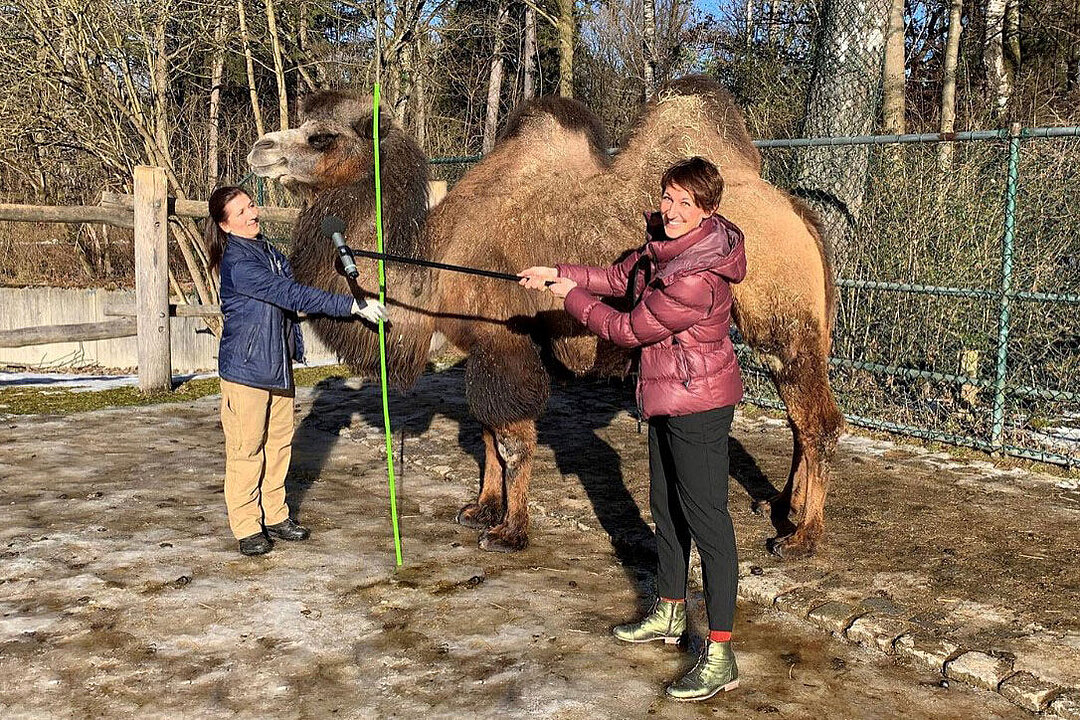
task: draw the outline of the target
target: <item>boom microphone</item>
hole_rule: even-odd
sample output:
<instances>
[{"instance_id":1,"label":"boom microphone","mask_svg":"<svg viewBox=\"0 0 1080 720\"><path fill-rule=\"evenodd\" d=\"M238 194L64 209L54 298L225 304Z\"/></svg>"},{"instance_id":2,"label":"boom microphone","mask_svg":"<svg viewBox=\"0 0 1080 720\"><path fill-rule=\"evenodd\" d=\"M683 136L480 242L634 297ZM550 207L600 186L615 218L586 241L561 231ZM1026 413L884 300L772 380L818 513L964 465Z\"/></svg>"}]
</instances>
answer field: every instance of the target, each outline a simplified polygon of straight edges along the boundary
<instances>
[{"instance_id":1,"label":"boom microphone","mask_svg":"<svg viewBox=\"0 0 1080 720\"><path fill-rule=\"evenodd\" d=\"M354 261L352 252L346 243L344 235L346 227L341 219L331 214L323 218L321 222L321 230L324 235L330 237L337 251L345 273L348 277L354 279L358 277L358 271Z\"/></svg>"},{"instance_id":2,"label":"boom microphone","mask_svg":"<svg viewBox=\"0 0 1080 720\"><path fill-rule=\"evenodd\" d=\"M386 253L373 252L360 249L354 250L348 247L343 234L346 228L344 222L336 216L328 215L321 220L321 232L331 238L338 251L345 273L351 278L355 278L359 275L354 260L355 256L404 264L419 266L516 282L523 280L522 276L513 274L455 265L417 258L412 258ZM546 281L545 286L553 285L554 281Z\"/></svg>"}]
</instances>

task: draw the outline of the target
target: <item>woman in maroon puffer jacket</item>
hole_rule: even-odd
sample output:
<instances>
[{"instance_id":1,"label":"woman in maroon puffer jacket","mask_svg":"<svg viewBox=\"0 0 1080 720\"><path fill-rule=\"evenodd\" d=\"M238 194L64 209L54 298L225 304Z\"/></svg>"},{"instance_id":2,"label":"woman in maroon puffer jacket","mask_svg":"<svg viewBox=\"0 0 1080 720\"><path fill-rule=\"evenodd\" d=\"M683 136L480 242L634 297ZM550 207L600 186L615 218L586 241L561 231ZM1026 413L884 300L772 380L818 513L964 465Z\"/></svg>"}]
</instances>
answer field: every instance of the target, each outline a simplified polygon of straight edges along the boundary
<instances>
[{"instance_id":1,"label":"woman in maroon puffer jacket","mask_svg":"<svg viewBox=\"0 0 1080 720\"><path fill-rule=\"evenodd\" d=\"M716 213L724 185L715 165L697 156L674 165L663 174L660 212L646 216L646 244L616 265L606 268L572 265L529 268L521 272L525 287L548 290L564 300L564 309L598 336L625 348L641 348L637 396L639 409L649 423L650 501L658 548L657 599L650 613L639 622L614 627L613 634L622 641L638 643L659 640L675 644L686 631L685 593L691 539L697 544L702 562L703 585L710 632L698 664L665 691L676 700L704 700L738 686L738 670L730 644L736 595L737 562L734 532L727 508L729 429L744 387L729 333L732 299L729 285L742 280L747 270L741 230ZM627 296L628 290L634 303L630 312L619 312L597 296Z\"/></svg>"}]
</instances>

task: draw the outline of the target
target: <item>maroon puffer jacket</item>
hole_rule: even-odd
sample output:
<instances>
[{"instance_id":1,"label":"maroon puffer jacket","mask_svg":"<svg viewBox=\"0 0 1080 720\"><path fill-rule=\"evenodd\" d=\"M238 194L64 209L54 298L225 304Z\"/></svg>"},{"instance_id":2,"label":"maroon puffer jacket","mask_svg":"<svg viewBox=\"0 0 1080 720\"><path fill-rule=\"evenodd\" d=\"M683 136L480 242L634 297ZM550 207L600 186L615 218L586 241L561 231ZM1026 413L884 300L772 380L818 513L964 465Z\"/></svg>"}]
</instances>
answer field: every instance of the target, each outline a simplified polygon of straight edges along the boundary
<instances>
[{"instance_id":1,"label":"maroon puffer jacket","mask_svg":"<svg viewBox=\"0 0 1080 720\"><path fill-rule=\"evenodd\" d=\"M699 227L672 241L665 238L660 213L647 216L647 244L610 268L575 265L557 265L559 276L574 280L579 285L566 296L564 307L568 313L597 335L624 348L642 348L637 393L638 404L644 417L687 415L737 403L743 395L743 384L729 333L732 299L729 283L738 283L745 277L746 265L742 233L734 224L717 214L704 219ZM633 275L637 300L630 312L623 313L606 304L596 296L624 296Z\"/></svg>"}]
</instances>

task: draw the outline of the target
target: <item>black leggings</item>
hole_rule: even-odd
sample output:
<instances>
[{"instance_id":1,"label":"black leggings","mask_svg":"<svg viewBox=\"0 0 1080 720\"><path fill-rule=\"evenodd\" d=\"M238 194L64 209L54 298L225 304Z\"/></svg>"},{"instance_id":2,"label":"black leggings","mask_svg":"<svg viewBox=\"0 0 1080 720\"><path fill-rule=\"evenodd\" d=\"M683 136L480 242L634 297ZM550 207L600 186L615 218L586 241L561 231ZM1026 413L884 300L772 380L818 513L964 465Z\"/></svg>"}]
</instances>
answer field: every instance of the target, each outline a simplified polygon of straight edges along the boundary
<instances>
[{"instance_id":1,"label":"black leggings","mask_svg":"<svg viewBox=\"0 0 1080 720\"><path fill-rule=\"evenodd\" d=\"M734 413L734 405L685 416L653 418L649 420L650 498L652 517L655 524L658 553L657 591L660 597L675 599L685 598L691 539L696 543L701 558L704 592L710 630L732 631L738 576L734 528L727 508L728 486L728 436Z\"/></svg>"}]
</instances>

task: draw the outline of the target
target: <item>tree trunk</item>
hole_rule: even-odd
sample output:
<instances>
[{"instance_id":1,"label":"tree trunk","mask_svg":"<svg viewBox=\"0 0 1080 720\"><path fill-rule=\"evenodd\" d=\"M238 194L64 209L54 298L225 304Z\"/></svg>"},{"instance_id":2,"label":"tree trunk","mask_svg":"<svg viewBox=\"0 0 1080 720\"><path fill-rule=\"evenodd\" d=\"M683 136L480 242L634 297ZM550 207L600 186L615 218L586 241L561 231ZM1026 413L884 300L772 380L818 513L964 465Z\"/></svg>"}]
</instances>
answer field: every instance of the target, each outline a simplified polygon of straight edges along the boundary
<instances>
[{"instance_id":1,"label":"tree trunk","mask_svg":"<svg viewBox=\"0 0 1080 720\"><path fill-rule=\"evenodd\" d=\"M309 3L301 1L299 9L297 41L299 52L296 61L296 68L309 91L315 91L319 86L319 73L318 64L316 63L316 75L314 79L305 67L306 62L311 58L309 35Z\"/></svg>"},{"instance_id":2,"label":"tree trunk","mask_svg":"<svg viewBox=\"0 0 1080 720\"><path fill-rule=\"evenodd\" d=\"M748 49L752 46L754 26L753 23L754 11L753 0L746 0L746 3L744 11L744 22L745 44Z\"/></svg>"},{"instance_id":3,"label":"tree trunk","mask_svg":"<svg viewBox=\"0 0 1080 720\"><path fill-rule=\"evenodd\" d=\"M962 27L962 12L963 0L951 0L946 49L943 64L943 74L941 100L939 133L953 133L955 128L956 102L956 73ZM943 172L951 165L953 150L953 143L939 143L938 148L939 164Z\"/></svg>"},{"instance_id":4,"label":"tree trunk","mask_svg":"<svg viewBox=\"0 0 1080 720\"><path fill-rule=\"evenodd\" d=\"M394 76L396 83L396 89L392 111L396 121L399 125L404 126L407 107L413 93L418 72L417 66L419 53L415 42L410 41L403 48L399 59L397 71Z\"/></svg>"},{"instance_id":5,"label":"tree trunk","mask_svg":"<svg viewBox=\"0 0 1080 720\"><path fill-rule=\"evenodd\" d=\"M656 94L656 74L658 63L658 57L656 43L656 15L655 0L643 0L643 63L644 97L647 102Z\"/></svg>"},{"instance_id":6,"label":"tree trunk","mask_svg":"<svg viewBox=\"0 0 1080 720\"><path fill-rule=\"evenodd\" d=\"M522 62L524 78L523 87L523 100L528 100L536 96L536 84L535 80L536 70L536 12L532 7L527 5L524 13L525 34L522 55Z\"/></svg>"},{"instance_id":7,"label":"tree trunk","mask_svg":"<svg viewBox=\"0 0 1080 720\"><path fill-rule=\"evenodd\" d=\"M415 90L416 101L415 126L415 135L416 141L419 147L426 152L427 148L427 108L428 102L427 93L426 72L422 72L418 75ZM422 53L420 63L422 68L425 66L425 59Z\"/></svg>"},{"instance_id":8,"label":"tree trunk","mask_svg":"<svg viewBox=\"0 0 1080 720\"><path fill-rule=\"evenodd\" d=\"M559 57L559 95L569 98L573 98L573 64L575 25L574 14L574 0L557 0L558 10L557 26Z\"/></svg>"},{"instance_id":9,"label":"tree trunk","mask_svg":"<svg viewBox=\"0 0 1080 720\"><path fill-rule=\"evenodd\" d=\"M489 75L486 114L483 132L482 152L486 154L490 152L494 145L498 121L503 73L503 29L508 17L508 0L500 0L497 11L491 63Z\"/></svg>"},{"instance_id":10,"label":"tree trunk","mask_svg":"<svg viewBox=\"0 0 1080 720\"><path fill-rule=\"evenodd\" d=\"M883 95L883 132L887 134L900 135L906 132L905 111L905 33L904 14L905 0L891 0L891 5L884 63Z\"/></svg>"},{"instance_id":11,"label":"tree trunk","mask_svg":"<svg viewBox=\"0 0 1080 720\"><path fill-rule=\"evenodd\" d=\"M270 35L277 87L279 116L279 130L283 131L289 129L289 107L287 89L281 50L280 40L278 36L276 16L273 0L265 0L265 11Z\"/></svg>"},{"instance_id":12,"label":"tree trunk","mask_svg":"<svg viewBox=\"0 0 1080 720\"><path fill-rule=\"evenodd\" d=\"M248 84L250 100L255 121L257 134L261 137L265 132L255 81L254 67L250 44L250 39L247 27L244 5L244 0L237 0L237 10L243 49L246 63L246 75Z\"/></svg>"},{"instance_id":13,"label":"tree trunk","mask_svg":"<svg viewBox=\"0 0 1080 720\"><path fill-rule=\"evenodd\" d=\"M166 27L170 12L169 2L160 4L160 15L154 27L154 53L151 76L154 120L154 140L159 153L165 164L172 166L171 154L169 146L169 115L166 102L168 87L168 59L166 43Z\"/></svg>"},{"instance_id":14,"label":"tree trunk","mask_svg":"<svg viewBox=\"0 0 1080 720\"><path fill-rule=\"evenodd\" d=\"M209 116L207 182L209 188L216 186L219 178L219 121L225 48L224 38L225 24L225 19L223 15L218 21L214 36L214 49L211 64L211 90L209 106Z\"/></svg>"},{"instance_id":15,"label":"tree trunk","mask_svg":"<svg viewBox=\"0 0 1080 720\"><path fill-rule=\"evenodd\" d=\"M882 62L892 0L825 0L807 101L803 132L806 137L855 136L869 134L874 127L881 95ZM844 257L847 244L860 215L866 185L869 157L869 145L810 148L800 155L796 191L805 197L821 215L838 257Z\"/></svg>"},{"instance_id":16,"label":"tree trunk","mask_svg":"<svg viewBox=\"0 0 1080 720\"><path fill-rule=\"evenodd\" d=\"M1021 66L1020 25L1020 15L1019 0L1006 0L1003 41L1006 66L1009 72L1011 81L1014 85L1016 78Z\"/></svg>"},{"instance_id":17,"label":"tree trunk","mask_svg":"<svg viewBox=\"0 0 1080 720\"><path fill-rule=\"evenodd\" d=\"M982 58L986 80L987 93L993 101L993 112L999 116L1006 108L1013 92L1012 77L1005 56L1005 32L1006 0L987 0L985 10L985 20L986 24Z\"/></svg>"}]
</instances>

